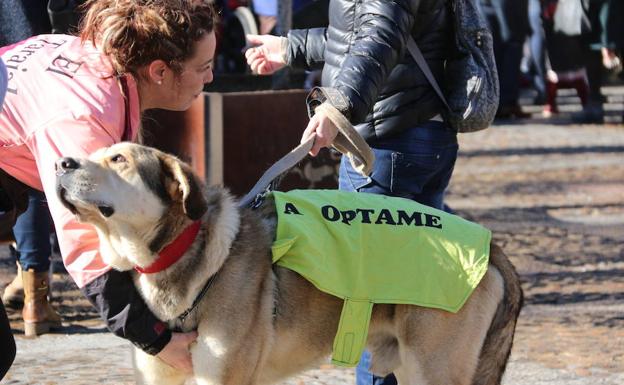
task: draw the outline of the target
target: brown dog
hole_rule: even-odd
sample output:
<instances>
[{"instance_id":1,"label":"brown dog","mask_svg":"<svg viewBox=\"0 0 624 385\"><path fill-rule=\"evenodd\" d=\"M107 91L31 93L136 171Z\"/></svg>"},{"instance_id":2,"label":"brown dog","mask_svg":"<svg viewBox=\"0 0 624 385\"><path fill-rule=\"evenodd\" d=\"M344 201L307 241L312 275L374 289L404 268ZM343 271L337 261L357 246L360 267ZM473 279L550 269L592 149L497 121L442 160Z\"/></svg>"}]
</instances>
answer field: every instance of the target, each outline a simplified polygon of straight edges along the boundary
<instances>
[{"instance_id":1,"label":"brown dog","mask_svg":"<svg viewBox=\"0 0 624 385\"><path fill-rule=\"evenodd\" d=\"M275 383L284 378L323 362L331 352L343 301L320 291L296 273L272 264L270 247L275 236L276 216L274 206L268 202L256 210L238 208L236 200L223 188L212 186L204 188L189 167L174 157L153 149L133 144L122 143L96 152L87 159L64 158L58 161L58 191L60 199L80 220L94 225L100 237L102 255L115 269L126 270L151 266L161 250L194 222L201 219L198 235L182 257L164 271L151 274L133 273L136 286L153 312L173 328L199 331L197 342L191 349L197 384L247 385ZM499 384L509 356L522 298L521 288L514 268L500 249L492 244L488 271L460 311L456 313L409 305L374 305L367 345L373 356L372 371L381 375L394 372L401 385ZM183 384L187 377L154 357L135 349L135 365L138 382L150 384ZM191 308L186 317L179 317Z\"/></svg>"}]
</instances>

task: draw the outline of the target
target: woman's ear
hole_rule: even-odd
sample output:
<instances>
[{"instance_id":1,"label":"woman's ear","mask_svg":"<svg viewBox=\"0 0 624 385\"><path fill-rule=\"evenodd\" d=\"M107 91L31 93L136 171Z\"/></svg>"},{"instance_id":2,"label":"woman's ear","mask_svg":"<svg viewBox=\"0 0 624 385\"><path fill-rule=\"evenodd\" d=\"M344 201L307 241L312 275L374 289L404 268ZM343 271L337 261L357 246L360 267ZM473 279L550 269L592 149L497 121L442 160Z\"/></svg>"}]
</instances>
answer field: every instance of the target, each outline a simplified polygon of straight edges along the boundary
<instances>
[{"instance_id":1,"label":"woman's ear","mask_svg":"<svg viewBox=\"0 0 624 385\"><path fill-rule=\"evenodd\" d=\"M164 82L166 75L167 71L171 71L167 64L162 60L158 59L153 61L148 65L146 69L148 81L160 85Z\"/></svg>"}]
</instances>

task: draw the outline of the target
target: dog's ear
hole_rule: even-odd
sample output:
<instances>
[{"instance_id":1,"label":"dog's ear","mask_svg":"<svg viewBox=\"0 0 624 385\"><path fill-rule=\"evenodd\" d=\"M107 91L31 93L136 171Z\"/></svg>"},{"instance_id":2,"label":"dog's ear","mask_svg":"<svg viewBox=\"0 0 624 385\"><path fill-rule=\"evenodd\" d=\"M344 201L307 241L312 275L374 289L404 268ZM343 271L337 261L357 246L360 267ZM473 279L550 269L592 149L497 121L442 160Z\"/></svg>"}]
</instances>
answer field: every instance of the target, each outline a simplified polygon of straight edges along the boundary
<instances>
[{"instance_id":1,"label":"dog's ear","mask_svg":"<svg viewBox=\"0 0 624 385\"><path fill-rule=\"evenodd\" d=\"M175 200L181 200L185 214L192 220L196 220L202 217L207 210L207 203L204 196L201 182L189 166L173 156L168 155L164 155L160 158L164 168L163 171L169 175L172 179L169 186L165 186L170 196Z\"/></svg>"}]
</instances>

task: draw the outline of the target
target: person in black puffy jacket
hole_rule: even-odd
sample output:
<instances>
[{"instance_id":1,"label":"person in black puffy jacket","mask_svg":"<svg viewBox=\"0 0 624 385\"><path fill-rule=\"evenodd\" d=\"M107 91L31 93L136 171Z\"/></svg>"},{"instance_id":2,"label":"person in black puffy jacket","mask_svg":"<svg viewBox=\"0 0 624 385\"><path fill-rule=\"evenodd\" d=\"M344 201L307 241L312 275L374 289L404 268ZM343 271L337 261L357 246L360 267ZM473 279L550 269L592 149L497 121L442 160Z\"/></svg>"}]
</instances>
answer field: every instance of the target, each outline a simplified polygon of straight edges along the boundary
<instances>
[{"instance_id":1,"label":"person in black puffy jacket","mask_svg":"<svg viewBox=\"0 0 624 385\"><path fill-rule=\"evenodd\" d=\"M311 70L322 68L322 86L313 89L308 98L308 107L312 117L302 136L302 142L315 134L316 138L310 154L316 155L321 148L330 146L338 130L322 112L314 114L314 105L329 103L345 115L372 147L375 155L374 169L369 177L363 177L354 170L346 157L342 159L339 174L339 189L404 197L440 209L444 207L444 192L450 180L458 150L456 132L445 123L441 117L444 106L407 50L406 43L409 36L413 37L421 50L438 82L443 84L444 62L451 54L453 32L449 4L444 0L329 0L329 27L289 31L287 37L248 35L248 42L253 46L244 53L253 72L260 74L270 74L287 65ZM368 370L372 358L365 352L357 369L357 384L397 384L393 375L383 378L374 377Z\"/></svg>"}]
</instances>

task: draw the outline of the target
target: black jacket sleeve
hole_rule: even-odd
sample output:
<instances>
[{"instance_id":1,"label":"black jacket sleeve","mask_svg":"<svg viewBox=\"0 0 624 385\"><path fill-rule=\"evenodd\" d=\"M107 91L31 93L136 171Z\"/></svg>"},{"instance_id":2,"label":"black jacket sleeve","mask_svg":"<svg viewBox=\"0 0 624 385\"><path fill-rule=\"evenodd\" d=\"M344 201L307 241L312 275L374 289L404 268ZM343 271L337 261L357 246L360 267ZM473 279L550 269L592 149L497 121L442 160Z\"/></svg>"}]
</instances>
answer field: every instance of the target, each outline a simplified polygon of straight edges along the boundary
<instances>
[{"instance_id":1,"label":"black jacket sleeve","mask_svg":"<svg viewBox=\"0 0 624 385\"><path fill-rule=\"evenodd\" d=\"M288 43L286 55L286 64L295 68L302 68L306 70L310 70L321 69L324 63L324 56L325 46L327 41L326 28L312 28L314 29L291 30L288 34Z\"/></svg>"},{"instance_id":2,"label":"black jacket sleeve","mask_svg":"<svg viewBox=\"0 0 624 385\"><path fill-rule=\"evenodd\" d=\"M354 124L361 123L371 110L388 75L403 55L407 40L411 33L418 2L413 0L364 0L354 22L354 38L351 46L341 64L340 69L331 86L335 88L349 101L349 111L347 115Z\"/></svg>"},{"instance_id":3,"label":"black jacket sleeve","mask_svg":"<svg viewBox=\"0 0 624 385\"><path fill-rule=\"evenodd\" d=\"M95 307L111 332L120 337L127 339L147 353L154 355L160 352L171 339L171 333L166 324L158 319L149 309L135 287L129 272L122 272L111 270L83 287L81 291Z\"/></svg>"}]
</instances>

